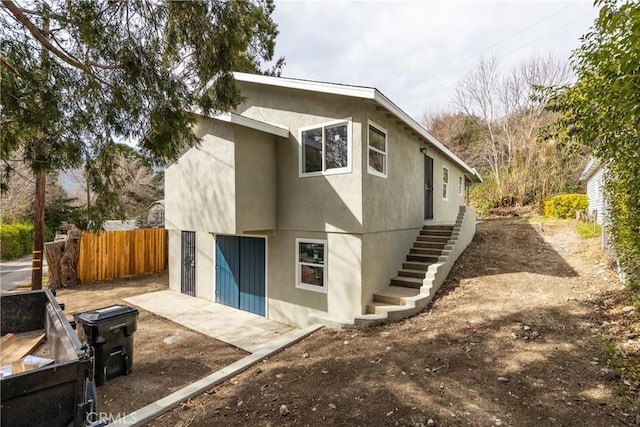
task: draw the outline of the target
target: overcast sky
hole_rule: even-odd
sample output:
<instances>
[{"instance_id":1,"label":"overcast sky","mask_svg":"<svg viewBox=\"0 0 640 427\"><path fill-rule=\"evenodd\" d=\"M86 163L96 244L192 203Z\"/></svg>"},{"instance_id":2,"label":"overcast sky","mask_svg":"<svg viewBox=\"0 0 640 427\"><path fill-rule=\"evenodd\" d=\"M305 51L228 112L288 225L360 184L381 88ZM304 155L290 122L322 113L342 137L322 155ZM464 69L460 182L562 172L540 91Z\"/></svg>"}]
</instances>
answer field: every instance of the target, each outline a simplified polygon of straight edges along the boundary
<instances>
[{"instance_id":1,"label":"overcast sky","mask_svg":"<svg viewBox=\"0 0 640 427\"><path fill-rule=\"evenodd\" d=\"M476 67L481 57L498 57L503 68L509 68L533 56L552 54L567 61L572 50L579 46L579 39L592 25L597 13L591 0L555 1L542 0L532 1L428 1L363 1L277 0L273 17L279 28L275 57L285 56L286 60L283 76L337 83L375 87L411 116L419 120L423 113L454 109L451 99L457 83Z\"/></svg>"}]
</instances>

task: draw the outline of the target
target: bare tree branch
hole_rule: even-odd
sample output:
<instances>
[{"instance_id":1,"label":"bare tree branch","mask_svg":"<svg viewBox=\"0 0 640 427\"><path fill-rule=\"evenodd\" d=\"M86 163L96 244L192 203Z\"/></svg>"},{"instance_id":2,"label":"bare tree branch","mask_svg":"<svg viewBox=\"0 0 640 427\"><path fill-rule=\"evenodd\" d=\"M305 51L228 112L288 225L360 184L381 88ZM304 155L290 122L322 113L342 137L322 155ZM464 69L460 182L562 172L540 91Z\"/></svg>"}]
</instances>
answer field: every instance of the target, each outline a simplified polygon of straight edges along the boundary
<instances>
[{"instance_id":1,"label":"bare tree branch","mask_svg":"<svg viewBox=\"0 0 640 427\"><path fill-rule=\"evenodd\" d=\"M0 64L4 67L10 70L13 74L18 75L19 75L19 73L16 69L6 57L0 54Z\"/></svg>"}]
</instances>

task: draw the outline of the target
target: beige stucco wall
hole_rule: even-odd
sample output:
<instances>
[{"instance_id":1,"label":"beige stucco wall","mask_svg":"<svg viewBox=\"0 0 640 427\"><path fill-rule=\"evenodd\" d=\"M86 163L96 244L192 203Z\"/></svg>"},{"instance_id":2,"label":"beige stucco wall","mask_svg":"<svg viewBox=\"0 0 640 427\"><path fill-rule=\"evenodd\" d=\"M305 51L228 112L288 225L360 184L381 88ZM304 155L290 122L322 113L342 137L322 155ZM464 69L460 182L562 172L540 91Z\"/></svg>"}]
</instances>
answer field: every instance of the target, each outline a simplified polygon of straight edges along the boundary
<instances>
[{"instance_id":1,"label":"beige stucco wall","mask_svg":"<svg viewBox=\"0 0 640 427\"><path fill-rule=\"evenodd\" d=\"M359 236L339 233L313 233L298 231L284 231L268 238L269 265L268 270L268 317L274 320L303 327L308 325L308 314L315 312L327 313L338 318L347 319L349 315L360 314L361 282L361 240ZM327 240L327 248L328 254L326 258L327 294L296 288L296 238L303 238Z\"/></svg>"},{"instance_id":2,"label":"beige stucco wall","mask_svg":"<svg viewBox=\"0 0 640 427\"><path fill-rule=\"evenodd\" d=\"M212 231L224 233L234 233L236 229L236 187L234 134L232 126L217 123L212 120L205 120L200 122L196 129L196 134L202 138L201 146L186 151L178 160L165 169L165 228L189 231Z\"/></svg>"},{"instance_id":3,"label":"beige stucco wall","mask_svg":"<svg viewBox=\"0 0 640 427\"><path fill-rule=\"evenodd\" d=\"M167 207L165 218L165 228L194 231L206 231L227 234L240 234L254 230L273 230L276 226L276 137L262 132L205 118L201 118L195 130L196 135L202 138L201 146L187 151L176 162L165 169L165 203Z\"/></svg>"},{"instance_id":4,"label":"beige stucco wall","mask_svg":"<svg viewBox=\"0 0 640 427\"><path fill-rule=\"evenodd\" d=\"M181 267L182 263L181 254L181 230L173 229L167 229L168 237L168 258L169 280L169 289L179 292L181 291Z\"/></svg>"},{"instance_id":5,"label":"beige stucco wall","mask_svg":"<svg viewBox=\"0 0 640 427\"><path fill-rule=\"evenodd\" d=\"M196 296L202 298L209 300L214 300L214 247L214 239L212 234L207 232L196 232L196 257L195 286ZM169 288L174 291L181 292L182 255L181 252L181 230L168 229L169 247Z\"/></svg>"},{"instance_id":6,"label":"beige stucco wall","mask_svg":"<svg viewBox=\"0 0 640 427\"><path fill-rule=\"evenodd\" d=\"M277 144L277 229L284 230L319 231L359 233L362 227L362 180L361 119L360 112L362 101L343 97L284 89L277 89L262 86L258 88L252 84L242 84L242 95L247 98L247 103L240 105L237 112L248 117L288 127L290 131L290 139ZM352 144L351 159L351 173L326 174L321 176L299 177L300 128L344 119L351 119Z\"/></svg>"},{"instance_id":7,"label":"beige stucco wall","mask_svg":"<svg viewBox=\"0 0 640 427\"><path fill-rule=\"evenodd\" d=\"M458 178L462 175L464 183L464 176L462 170L435 150L428 148L428 155L434 159L433 173L434 183L434 193L433 197L434 205L434 218L425 222L429 224L453 224L459 212L459 207L465 204L464 197L464 187L462 194L458 194ZM447 167L449 171L449 179L448 200L443 199L443 167ZM419 197L423 198L422 193Z\"/></svg>"},{"instance_id":8,"label":"beige stucco wall","mask_svg":"<svg viewBox=\"0 0 640 427\"><path fill-rule=\"evenodd\" d=\"M235 130L235 173L236 193L236 234L257 230L274 230L276 226L276 203L277 199L276 186L276 144L280 144L280 141L275 141L274 136L238 126Z\"/></svg>"},{"instance_id":9,"label":"beige stucco wall","mask_svg":"<svg viewBox=\"0 0 640 427\"><path fill-rule=\"evenodd\" d=\"M397 276L408 253L419 233L419 228L373 233L368 233L363 236L363 264L361 305L363 311L367 303L371 302L372 296L375 292L384 287L389 285L391 278Z\"/></svg>"},{"instance_id":10,"label":"beige stucco wall","mask_svg":"<svg viewBox=\"0 0 640 427\"><path fill-rule=\"evenodd\" d=\"M464 196L458 194L458 176L464 176L461 169L429 144L408 132L406 128L371 106L364 106L363 115L362 137L363 143L362 168L365 172L363 176L363 206L364 232L373 232L397 230L420 227L424 222L424 160L420 147L427 147L427 155L434 159L433 171L434 179L434 218L427 222L433 224L443 223L451 224L455 221L459 206L464 204ZM367 173L367 151L368 119L387 130L387 178L381 177ZM449 169L449 196L447 200L442 199L442 169L444 165Z\"/></svg>"}]
</instances>

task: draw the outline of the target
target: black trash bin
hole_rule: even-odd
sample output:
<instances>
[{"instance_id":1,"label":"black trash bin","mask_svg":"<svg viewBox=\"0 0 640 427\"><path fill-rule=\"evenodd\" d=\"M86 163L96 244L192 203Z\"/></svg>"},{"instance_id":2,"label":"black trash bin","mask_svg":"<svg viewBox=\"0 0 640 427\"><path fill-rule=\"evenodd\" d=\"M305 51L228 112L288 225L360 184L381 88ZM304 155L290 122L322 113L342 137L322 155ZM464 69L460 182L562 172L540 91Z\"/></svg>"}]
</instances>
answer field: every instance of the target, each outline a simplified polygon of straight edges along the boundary
<instances>
[{"instance_id":1,"label":"black trash bin","mask_svg":"<svg viewBox=\"0 0 640 427\"><path fill-rule=\"evenodd\" d=\"M137 328L138 310L132 307L121 305L113 305L107 307L75 314L74 318L77 324L77 333L80 340L94 347L95 353L95 381L98 386L111 379L121 375L127 375L132 371L133 357L133 335Z\"/></svg>"}]
</instances>

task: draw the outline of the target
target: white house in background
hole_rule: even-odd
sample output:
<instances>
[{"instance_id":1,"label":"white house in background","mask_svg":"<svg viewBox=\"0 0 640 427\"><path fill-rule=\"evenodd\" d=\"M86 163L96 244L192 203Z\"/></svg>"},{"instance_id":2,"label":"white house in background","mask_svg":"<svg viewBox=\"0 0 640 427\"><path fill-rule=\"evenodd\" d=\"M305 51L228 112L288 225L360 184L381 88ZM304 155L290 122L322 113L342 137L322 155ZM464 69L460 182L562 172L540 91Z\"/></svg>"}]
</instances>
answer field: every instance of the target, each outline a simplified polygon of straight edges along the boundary
<instances>
[{"instance_id":1,"label":"white house in background","mask_svg":"<svg viewBox=\"0 0 640 427\"><path fill-rule=\"evenodd\" d=\"M602 225L601 246L603 250L610 250L614 252L607 235L607 221L610 220L608 215L607 202L604 192L607 176L607 171L602 165L600 160L592 157L587 164L580 176L579 180L585 182L586 180L588 200L588 212L590 216L595 217L596 222ZM626 274L622 269L619 262L616 257L618 273L622 281L626 281Z\"/></svg>"},{"instance_id":2,"label":"white house in background","mask_svg":"<svg viewBox=\"0 0 640 427\"><path fill-rule=\"evenodd\" d=\"M605 211L604 189L605 181L605 169L601 165L600 160L592 157L587 164L580 176L579 180L586 183L586 187L588 199L588 213L590 217L595 218L595 221L599 224L604 225Z\"/></svg>"},{"instance_id":3,"label":"white house in background","mask_svg":"<svg viewBox=\"0 0 640 427\"><path fill-rule=\"evenodd\" d=\"M283 323L299 326L320 322L335 327L366 325L411 316L425 307L475 233L475 210L465 205L465 193L469 184L482 181L480 176L375 88L352 86L248 74L234 74L245 101L233 112L213 117L199 115L195 131L202 141L198 147L187 149L177 161L165 168L165 224L169 237L170 289L264 316Z\"/></svg>"}]
</instances>

